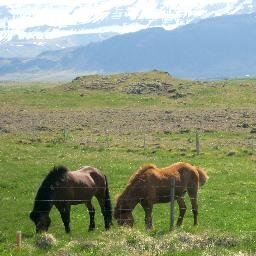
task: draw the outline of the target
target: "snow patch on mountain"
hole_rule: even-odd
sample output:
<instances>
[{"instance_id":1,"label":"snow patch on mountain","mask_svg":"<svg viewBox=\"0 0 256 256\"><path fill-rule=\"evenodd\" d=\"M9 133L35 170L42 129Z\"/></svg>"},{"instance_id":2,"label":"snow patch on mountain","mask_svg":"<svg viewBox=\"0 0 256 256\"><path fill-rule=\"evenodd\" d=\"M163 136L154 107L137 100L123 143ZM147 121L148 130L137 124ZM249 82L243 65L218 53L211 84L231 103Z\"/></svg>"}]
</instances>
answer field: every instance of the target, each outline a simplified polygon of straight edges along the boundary
<instances>
[{"instance_id":1,"label":"snow patch on mountain","mask_svg":"<svg viewBox=\"0 0 256 256\"><path fill-rule=\"evenodd\" d=\"M66 0L54 0L56 1L44 0L37 1L31 0L16 1L14 0L1 0L0 7L0 43L10 40L15 36L21 39L49 39L77 34L83 34L104 33L108 32L117 33L123 33L132 32L151 27L161 27L170 30L197 20L217 16L239 14L252 12L256 10L256 0L191 0L182 1L178 0L124 0L120 1L114 0L102 0L86 1L78 0L74 1Z\"/></svg>"}]
</instances>

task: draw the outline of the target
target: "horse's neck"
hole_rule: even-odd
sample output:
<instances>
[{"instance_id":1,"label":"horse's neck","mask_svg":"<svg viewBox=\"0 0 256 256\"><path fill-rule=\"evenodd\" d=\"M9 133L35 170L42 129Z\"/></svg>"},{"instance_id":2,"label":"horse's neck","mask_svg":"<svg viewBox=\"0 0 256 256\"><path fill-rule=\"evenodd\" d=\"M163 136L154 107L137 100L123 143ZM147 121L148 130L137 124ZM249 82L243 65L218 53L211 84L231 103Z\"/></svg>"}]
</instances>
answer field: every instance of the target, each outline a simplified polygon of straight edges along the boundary
<instances>
[{"instance_id":1,"label":"horse's neck","mask_svg":"<svg viewBox=\"0 0 256 256\"><path fill-rule=\"evenodd\" d=\"M35 199L34 206L34 210L37 211L41 211L47 213L49 213L53 205L52 198L52 192L47 186L46 188L42 187L41 187L38 192Z\"/></svg>"},{"instance_id":2,"label":"horse's neck","mask_svg":"<svg viewBox=\"0 0 256 256\"><path fill-rule=\"evenodd\" d=\"M44 200L46 201L42 201L38 200L39 201L35 201L34 207L34 211L42 212L43 213L48 214L53 206L52 202L48 201Z\"/></svg>"},{"instance_id":3,"label":"horse's neck","mask_svg":"<svg viewBox=\"0 0 256 256\"><path fill-rule=\"evenodd\" d=\"M135 198L129 202L129 208L132 210L135 208L139 201L137 198Z\"/></svg>"},{"instance_id":4,"label":"horse's neck","mask_svg":"<svg viewBox=\"0 0 256 256\"><path fill-rule=\"evenodd\" d=\"M122 208L126 209L126 208L131 210L132 211L135 207L138 204L139 200L138 196L135 193L134 195L134 191L132 191L126 190L122 197L123 206Z\"/></svg>"}]
</instances>

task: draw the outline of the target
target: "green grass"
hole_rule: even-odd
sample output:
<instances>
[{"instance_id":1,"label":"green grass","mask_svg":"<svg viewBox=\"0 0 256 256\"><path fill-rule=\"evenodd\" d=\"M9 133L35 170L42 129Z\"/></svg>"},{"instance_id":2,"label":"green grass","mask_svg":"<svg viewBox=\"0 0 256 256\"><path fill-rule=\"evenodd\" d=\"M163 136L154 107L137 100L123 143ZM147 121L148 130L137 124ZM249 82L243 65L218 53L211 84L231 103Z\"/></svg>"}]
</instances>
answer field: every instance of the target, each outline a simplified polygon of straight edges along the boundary
<instances>
[{"instance_id":1,"label":"green grass","mask_svg":"<svg viewBox=\"0 0 256 256\"><path fill-rule=\"evenodd\" d=\"M87 90L80 86L81 81L101 81L101 76L94 75L75 80L71 85L73 89L67 92L62 85L50 84L35 84L33 83L25 85L20 84L9 86L11 85L0 86L0 102L2 102L7 106L17 105L23 107L30 107L38 109L65 109L70 108L87 110L93 108L97 108L112 107L117 108L128 107L151 108L155 107L160 108L197 109L205 109L206 105L208 109L234 109L238 108L252 109L255 107L256 79L238 80L229 80L225 81L201 83L183 80L179 80L169 76L168 74L159 72L150 72L148 73L135 73L129 76L127 80L118 84L111 90L101 90L97 86L95 90ZM170 84L170 88L174 88L187 97L174 99L163 96L155 96L154 93L150 94L127 94L121 91L131 83L142 81L149 81L159 81ZM125 75L115 75L107 77L110 84L120 80Z\"/></svg>"},{"instance_id":2,"label":"green grass","mask_svg":"<svg viewBox=\"0 0 256 256\"><path fill-rule=\"evenodd\" d=\"M252 95L255 95L256 91L255 84L254 80L248 84L244 81L239 82L222 82L211 84L203 85L205 86L199 85L195 85L191 88L193 92L193 95L189 98L187 102L186 101L188 107L202 107L206 105L211 108L237 108L238 106L242 108L252 108L255 103L255 100Z\"/></svg>"},{"instance_id":3,"label":"green grass","mask_svg":"<svg viewBox=\"0 0 256 256\"><path fill-rule=\"evenodd\" d=\"M143 163L152 162L160 166L165 166L176 161L187 161L202 166L208 171L210 178L208 183L200 190L199 199L199 218L200 224L197 228L192 226L192 215L189 209L186 215L183 227L175 231L174 239L171 243L185 247L192 247L191 252L185 249L175 248L177 255L184 252L188 255L196 255L208 250L207 241L212 241L217 234L223 236L223 240L234 238L234 244L227 249L222 245L212 245L211 251L216 251L220 253L229 253L241 250L247 252L256 252L255 235L255 228L256 222L254 214L256 209L255 190L256 177L254 156L250 154L238 154L234 156L227 156L226 151L212 150L208 147L199 155L195 155L192 150L188 150L185 155L176 148L172 150L148 148L144 149L136 148L132 151L114 147L110 149L77 147L72 140L66 143L60 142L54 145L44 142L28 144L18 143L19 137L14 138L10 135L1 135L0 162L1 220L0 247L1 255L8 255L14 253L15 235L16 230L22 230L24 236L22 254L44 254L45 251L36 249L35 244L36 237L34 233L34 226L27 216L32 208L34 196L39 185L49 169L55 164L63 164L74 170L80 166L86 164L94 165L103 170L108 177L113 201L125 186L130 175ZM150 249L157 247L157 242L152 241L157 233L158 242L170 239L174 235L168 232L169 224L169 204L156 205L154 209L154 220L155 228L154 232L144 232L143 212L140 206L135 209L136 224L134 230L127 231L117 228L116 223L110 232L104 233L102 219L97 203L94 202L97 207L97 213L96 222L98 227L95 233L87 233L88 221L88 214L83 205L72 207L72 236L65 235L60 218L55 208L51 213L53 223L49 232L53 234L60 242L48 252L53 253L59 250L69 241L77 241L78 245L71 247L70 251L78 251L89 255L92 252L99 255L104 251L100 244L106 247L109 242L108 251L114 254L118 254L120 249L126 255L125 248L119 249L123 242L128 243L128 248L135 247L134 252L148 253L147 245ZM194 235L188 243L175 241L186 234ZM206 236L208 240L202 242L195 252L194 248L193 239L203 240ZM180 143L184 143L184 135L174 134L173 138ZM216 135L212 134L211 138L208 134L205 140L206 145L210 139L216 139ZM84 248L83 243L91 244L92 248ZM136 232L142 236L141 241L137 241ZM168 253L169 247L163 249L163 253ZM237 139L242 134L237 134Z\"/></svg>"},{"instance_id":4,"label":"green grass","mask_svg":"<svg viewBox=\"0 0 256 256\"><path fill-rule=\"evenodd\" d=\"M201 151L198 156L195 151L195 128L184 132L172 131L168 132L160 131L147 133L146 144L144 149L144 136L138 129L132 132L120 133L111 132L107 135L99 132L94 134L87 127L82 130L70 130L65 143L61 130L51 131L21 132L0 133L0 255L140 255L256 255L256 174L255 170L256 156L255 148L252 147L255 137L246 130L199 132ZM32 208L35 195L39 185L49 170L55 165L65 165L74 170L83 165L94 165L103 171L108 177L113 205L117 196L121 193L132 173L143 163L153 163L159 166L166 166L177 161L186 161L200 166L206 169L211 178L199 192L199 226L192 227L193 219L189 199L186 198L188 209L182 227L169 232L169 204L155 205L153 215L154 231L146 231L144 227L144 213L140 206L136 207L134 214L136 222L134 229L118 228L115 222L110 231L104 232L103 221L97 202L93 202L96 207L96 232L87 232L89 221L88 213L83 205L73 206L71 213L71 235L66 235L56 208L51 211L52 224L49 231L57 240L57 244L48 249L39 249L36 245L38 237L35 233L34 227L28 216ZM80 97L81 91L64 92L60 86L46 84L9 86L0 87L1 108L27 109L27 111L46 111L57 108L66 111L102 109L109 107L114 109L119 108L164 109L200 109L224 109L228 107L239 109L244 108L253 109L254 105L255 80L213 82L208 85L185 81L182 90L193 93L184 99L170 99L164 96L146 95L129 95L116 91L110 92L88 90ZM23 235L22 249L18 253L15 248L15 236L17 230L21 230ZM93 136L93 140L81 144L80 140ZM175 218L178 214L177 204L175 205ZM181 86L179 81L174 86ZM247 84L244 88L240 83Z\"/></svg>"},{"instance_id":5,"label":"green grass","mask_svg":"<svg viewBox=\"0 0 256 256\"><path fill-rule=\"evenodd\" d=\"M167 106L169 100L164 97L156 100L153 96L122 94L115 92L89 91L85 93L73 92L56 91L51 89L46 89L42 91L35 89L26 89L18 91L14 88L2 88L0 91L0 101L4 102L5 106L12 106L17 104L21 107L30 107L38 109L66 109L71 108L78 109L78 108L87 110L92 108L113 107L123 107L127 106L140 107L144 106L148 107L158 105L163 106Z\"/></svg>"}]
</instances>

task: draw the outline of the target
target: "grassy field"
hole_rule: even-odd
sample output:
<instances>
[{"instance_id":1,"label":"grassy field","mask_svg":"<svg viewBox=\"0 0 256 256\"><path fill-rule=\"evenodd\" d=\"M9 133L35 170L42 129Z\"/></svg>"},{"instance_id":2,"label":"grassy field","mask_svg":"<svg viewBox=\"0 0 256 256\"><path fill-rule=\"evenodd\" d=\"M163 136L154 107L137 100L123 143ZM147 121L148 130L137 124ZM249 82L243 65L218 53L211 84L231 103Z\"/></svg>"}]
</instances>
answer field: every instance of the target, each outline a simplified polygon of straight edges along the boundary
<instances>
[{"instance_id":1,"label":"grassy field","mask_svg":"<svg viewBox=\"0 0 256 256\"><path fill-rule=\"evenodd\" d=\"M150 73L116 75L112 77L89 76L76 79L72 84L21 84L0 86L0 198L1 202L0 219L0 255L9 255L128 255L256 255L256 168L256 114L255 105L256 81L252 79L214 82L201 82L177 80L167 74L155 71ZM144 228L144 216L142 208L138 206L134 213L136 223L133 229L117 227L116 222L109 232L104 231L102 217L96 201L96 232L87 232L89 220L87 211L83 205L74 206L71 211L71 235L66 235L56 208L51 211L52 224L49 231L56 239L56 244L46 249L41 249L35 244L38 240L34 227L28 216L32 208L35 195L39 185L49 170L55 165L67 165L72 171L83 165L93 165L102 170L108 177L112 201L115 205L115 199L125 186L131 174L143 163L153 163L159 166L165 166L177 161L186 161L206 169L211 178L199 192L199 226L192 227L193 220L189 200L187 199L188 210L182 227L169 232L169 204L155 205L153 214L154 230L148 232ZM17 252L15 248L15 236L17 230L21 230L23 237L22 250ZM198 129L200 141L200 154L195 152L195 133ZM155 91L154 83L158 84L158 91ZM177 205L175 215L177 219Z\"/></svg>"}]
</instances>

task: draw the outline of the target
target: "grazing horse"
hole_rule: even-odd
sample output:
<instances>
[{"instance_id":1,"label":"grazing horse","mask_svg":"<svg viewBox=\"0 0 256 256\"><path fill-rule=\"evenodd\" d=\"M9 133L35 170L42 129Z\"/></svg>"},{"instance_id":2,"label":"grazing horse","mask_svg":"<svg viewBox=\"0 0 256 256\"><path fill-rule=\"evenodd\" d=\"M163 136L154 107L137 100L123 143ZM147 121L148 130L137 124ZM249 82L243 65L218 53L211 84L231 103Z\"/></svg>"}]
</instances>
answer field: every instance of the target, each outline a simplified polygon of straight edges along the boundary
<instances>
[{"instance_id":1,"label":"grazing horse","mask_svg":"<svg viewBox=\"0 0 256 256\"><path fill-rule=\"evenodd\" d=\"M207 181L208 177L205 171L200 168L184 162L179 162L164 168L159 168L152 164L141 167L138 171L133 174L130 179L128 184L122 194L118 197L116 206L114 212L114 217L116 218L119 225L124 225L133 226L134 220L132 213L132 211L139 202L145 211L145 227L150 229L153 227L152 222L152 213L153 205L157 203L163 203L170 202L170 188L171 178L175 177L175 198L179 206L179 216L177 222L177 226L181 226L186 210L186 205L184 199L185 192L187 192L191 201L194 220L194 225L198 224L197 217L198 213L197 194L199 186L201 186Z\"/></svg>"},{"instance_id":2,"label":"grazing horse","mask_svg":"<svg viewBox=\"0 0 256 256\"><path fill-rule=\"evenodd\" d=\"M45 178L40 186L36 195L33 209L30 215L31 220L35 223L36 228L36 232L47 231L51 222L49 215L50 210L54 206L57 208L61 216L65 229L66 233L70 233L70 211L71 205L81 204L84 203L88 209L90 218L89 232L95 228L95 220L94 222L95 210L91 202L93 195L97 198L103 215L106 229L109 229L112 219L111 201L110 200L108 185L106 176L94 167L86 166L76 171L70 171L65 167L59 166L52 169Z\"/></svg>"}]
</instances>

